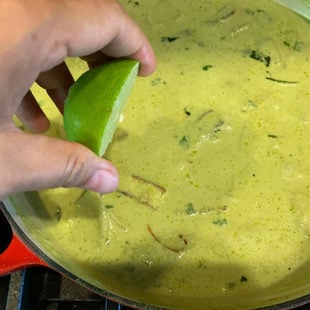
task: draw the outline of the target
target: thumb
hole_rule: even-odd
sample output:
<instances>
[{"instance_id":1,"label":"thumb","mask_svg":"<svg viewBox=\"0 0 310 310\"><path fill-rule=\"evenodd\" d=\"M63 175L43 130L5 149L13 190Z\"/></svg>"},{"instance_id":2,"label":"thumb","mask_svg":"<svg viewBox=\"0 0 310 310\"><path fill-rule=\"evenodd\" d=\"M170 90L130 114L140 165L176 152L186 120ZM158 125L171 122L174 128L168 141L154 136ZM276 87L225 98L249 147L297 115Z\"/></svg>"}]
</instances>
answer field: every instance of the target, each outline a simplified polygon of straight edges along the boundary
<instances>
[{"instance_id":1,"label":"thumb","mask_svg":"<svg viewBox=\"0 0 310 310\"><path fill-rule=\"evenodd\" d=\"M101 193L106 193L116 190L118 183L118 175L115 167L109 162L97 156L87 148L79 144L41 135L31 134L15 130L17 131L1 132L0 137L0 143L3 147L0 150L0 199L6 196L17 192L38 190L46 188L61 187L78 187L95 191Z\"/></svg>"}]
</instances>

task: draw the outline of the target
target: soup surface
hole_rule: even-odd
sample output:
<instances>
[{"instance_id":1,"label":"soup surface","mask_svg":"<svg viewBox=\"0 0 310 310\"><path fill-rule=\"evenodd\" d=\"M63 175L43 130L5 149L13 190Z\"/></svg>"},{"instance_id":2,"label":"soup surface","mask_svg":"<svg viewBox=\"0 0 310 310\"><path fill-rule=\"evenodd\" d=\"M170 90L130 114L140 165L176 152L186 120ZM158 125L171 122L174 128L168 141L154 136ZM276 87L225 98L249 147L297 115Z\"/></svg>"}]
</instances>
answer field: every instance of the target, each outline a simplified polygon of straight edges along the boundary
<instances>
[{"instance_id":1,"label":"soup surface","mask_svg":"<svg viewBox=\"0 0 310 310\"><path fill-rule=\"evenodd\" d=\"M211 299L226 300L249 299L248 306L263 305L309 293L310 231L310 108L310 23L304 19L270 1L123 0L125 8L137 21L144 30L154 47L158 61L157 71L149 78L139 78L124 112L124 116L105 155L117 166L120 173L120 185L116 192L104 196L76 189L58 189L42 191L40 196L45 205L48 222L44 229L64 255L95 273L99 284L95 284L127 298L166 307L182 307L175 304L172 297L193 300L192 308L205 308ZM62 118L53 110L47 98L37 88L37 96L42 98L42 105L54 122L49 134L63 137ZM68 63L77 78L86 69L84 63L68 58Z\"/></svg>"}]
</instances>

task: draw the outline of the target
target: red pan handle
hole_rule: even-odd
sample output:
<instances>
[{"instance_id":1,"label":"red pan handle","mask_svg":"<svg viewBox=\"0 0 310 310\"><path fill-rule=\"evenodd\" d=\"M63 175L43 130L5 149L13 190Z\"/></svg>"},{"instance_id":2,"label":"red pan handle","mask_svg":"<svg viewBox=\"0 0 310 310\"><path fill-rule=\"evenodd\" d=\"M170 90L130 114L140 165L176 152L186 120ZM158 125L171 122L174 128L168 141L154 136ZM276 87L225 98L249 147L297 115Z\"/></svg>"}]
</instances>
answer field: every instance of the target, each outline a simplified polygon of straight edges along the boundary
<instances>
[{"instance_id":1,"label":"red pan handle","mask_svg":"<svg viewBox=\"0 0 310 310\"><path fill-rule=\"evenodd\" d=\"M8 274L25 267L36 266L47 266L47 263L46 263L34 253L29 249L26 246L18 237L14 232L11 241L7 248L0 254L0 276Z\"/></svg>"}]
</instances>

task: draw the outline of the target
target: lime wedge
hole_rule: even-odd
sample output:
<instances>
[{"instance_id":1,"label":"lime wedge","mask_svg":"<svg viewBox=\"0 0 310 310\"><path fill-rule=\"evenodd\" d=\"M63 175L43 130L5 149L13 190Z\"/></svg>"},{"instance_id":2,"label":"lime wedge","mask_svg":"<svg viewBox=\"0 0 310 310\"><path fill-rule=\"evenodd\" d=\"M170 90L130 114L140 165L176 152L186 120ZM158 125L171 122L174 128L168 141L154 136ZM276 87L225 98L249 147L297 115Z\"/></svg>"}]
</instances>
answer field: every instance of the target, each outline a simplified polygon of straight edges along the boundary
<instances>
[{"instance_id":1,"label":"lime wedge","mask_svg":"<svg viewBox=\"0 0 310 310\"><path fill-rule=\"evenodd\" d=\"M108 145L111 141L125 103L130 94L136 79L139 63L134 60L127 60L123 59L110 62L90 70L81 75L69 90L68 96L65 102L64 113L64 129L68 140L80 143L86 146L99 156L103 155Z\"/></svg>"}]
</instances>

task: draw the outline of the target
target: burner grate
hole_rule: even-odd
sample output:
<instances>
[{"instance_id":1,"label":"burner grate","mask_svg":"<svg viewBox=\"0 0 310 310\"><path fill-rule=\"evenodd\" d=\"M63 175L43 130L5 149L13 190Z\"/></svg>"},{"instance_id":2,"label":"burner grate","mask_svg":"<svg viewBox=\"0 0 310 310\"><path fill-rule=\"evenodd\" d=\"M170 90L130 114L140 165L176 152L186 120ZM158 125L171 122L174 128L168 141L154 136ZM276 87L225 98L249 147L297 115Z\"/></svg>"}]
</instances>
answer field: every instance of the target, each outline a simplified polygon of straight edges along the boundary
<instances>
[{"instance_id":1,"label":"burner grate","mask_svg":"<svg viewBox=\"0 0 310 310\"><path fill-rule=\"evenodd\" d=\"M130 310L131 308L109 300L92 293L78 284L47 268L41 267L34 267L23 270L22 274L21 281L21 292L18 309L21 310L37 309L48 310L125 310Z\"/></svg>"}]
</instances>

